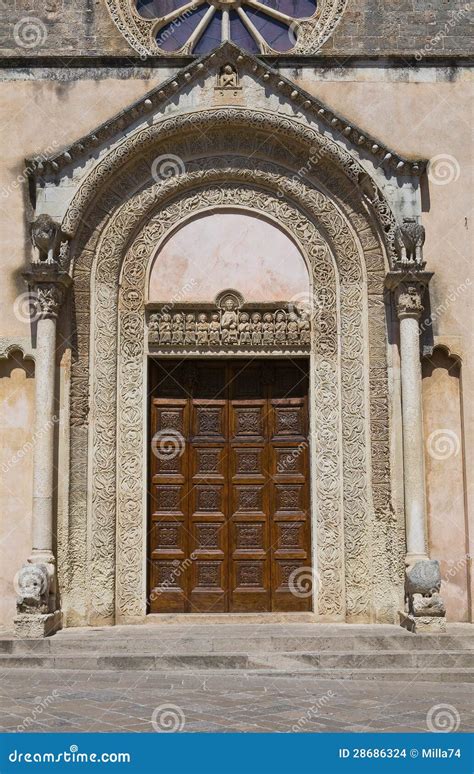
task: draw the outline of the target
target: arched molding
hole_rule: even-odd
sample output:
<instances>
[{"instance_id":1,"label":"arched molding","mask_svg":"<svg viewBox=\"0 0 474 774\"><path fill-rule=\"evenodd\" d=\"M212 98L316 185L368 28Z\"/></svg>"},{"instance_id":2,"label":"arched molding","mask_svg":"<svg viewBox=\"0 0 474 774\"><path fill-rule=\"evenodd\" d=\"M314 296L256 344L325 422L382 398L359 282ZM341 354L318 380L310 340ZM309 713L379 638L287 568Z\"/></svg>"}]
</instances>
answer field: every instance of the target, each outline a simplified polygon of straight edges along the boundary
<instances>
[{"instance_id":1,"label":"arched molding","mask_svg":"<svg viewBox=\"0 0 474 774\"><path fill-rule=\"evenodd\" d=\"M236 203L251 206L262 196L268 197L276 220L292 231L305 255L309 244L315 252L310 260L314 280L314 265L328 267L330 255L335 278L326 284L321 329L334 318L339 362L319 357L324 335L312 352L321 369L315 373L315 400L320 400L318 390L332 396L326 427L338 427L337 475L339 488L327 473L329 456L324 453L316 464L331 491L326 497L338 499L337 519L324 517L324 495L320 497L316 541L322 576L320 613L330 619L369 620L376 609L379 620L392 620L397 603L396 590L400 583L403 530L402 515L393 511L391 502L386 333L384 316L383 283L387 259L379 221L375 219L360 189L335 167L322 165L304 178L286 167L257 157L249 160L239 155L202 157L188 137L179 144L175 138L174 148L188 148L184 172L157 184L151 177L149 161L163 145L150 147L138 164L129 162L118 175L102 178L102 190L91 188L82 192L82 217L78 198L68 214L81 226L76 234L74 267L77 352L72 370L71 403L71 472L69 528L71 554L63 579L73 622L87 621L83 589L89 584L92 612L88 620L114 621L116 611L125 621L140 617L144 611L144 537L143 502L133 528L123 517L132 501L128 487L139 479L117 480L115 448L119 424L119 454L123 463L123 443L144 461L144 429L137 437L128 417L143 395L144 325L144 271L155 250L144 234L152 235L155 248L159 230L189 215L192 200L196 211L214 206L223 195L228 207ZM117 358L120 365L119 416L115 413ZM328 429L322 429L322 449L327 451ZM126 541L123 555L115 557L115 547ZM221 144L225 149L228 133L220 133ZM140 404L138 419L143 420L144 406ZM118 299L119 277L122 271L121 294ZM346 549L334 547L343 539ZM214 146L207 136L207 148ZM344 603L344 577L347 593Z\"/></svg>"},{"instance_id":2,"label":"arched molding","mask_svg":"<svg viewBox=\"0 0 474 774\"><path fill-rule=\"evenodd\" d=\"M134 231L133 252L135 258L131 271L133 276L142 273L153 251L151 245L144 249L144 243L137 235L137 224L150 223L150 208L156 207L163 195L163 189L156 185L153 197L149 189L142 192L124 205L112 220L100 241L99 252L95 273L95 291L94 296L97 306L93 309L94 329L99 335L96 345L97 362L99 370L99 381L102 374L102 386L106 389L115 383L114 371L116 362L114 351L114 343L117 339L113 310L113 303L117 293L120 258ZM371 605L372 594L370 573L368 569L369 562L368 547L370 540L371 513L367 504L367 482L364 482L364 506L357 506L357 490L348 468L351 464L360 472L360 438L368 433L364 423L367 419L364 403L358 404L355 410L351 401L344 401L345 408L348 413L363 421L358 431L354 427L350 435L357 446L357 454L355 447L351 452L350 443L346 442L345 462L341 459L338 464L345 465L347 486L345 518L351 522L354 531L349 530L350 558L346 550L346 561L345 576L349 576L353 598L349 614L359 615L367 615L367 610ZM301 187L299 206L308 208L308 202L312 201L316 217L320 214L322 222L327 221L326 227L329 232L332 221L332 239L337 243L338 253L346 263L346 285L342 282L340 295L349 306L359 304L358 321L344 318L341 323L343 330L345 320L348 335L353 328L358 334L358 350L347 356L347 362L350 367L341 369L343 379L347 379L347 387L354 388L354 381L363 379L363 361L360 350L362 340L361 323L363 299L361 255L358 246L350 245L351 241L350 229L344 228L344 220L333 206L333 219L324 216L326 202L322 194L311 190L299 183ZM99 497L102 501L94 506L92 513L97 522L92 531L94 539L98 538L98 545L88 547L93 571L96 557L97 571L101 566L104 571L104 554L110 556L104 549L113 540L115 544L115 524L113 512L105 513L114 503L113 493L115 474L115 465L108 467L109 477L106 481L94 473L91 480L99 482ZM121 347L126 347L119 359L121 365L126 362L127 347L143 346L143 313L130 312L136 303L141 304L144 287L137 293L136 288L125 280L124 273L122 284L121 313L120 313L121 325L125 325L133 330L133 335L127 345L125 338L119 335ZM99 386L99 393L93 393L92 415L95 419L95 433L110 444L109 450L102 447L99 451L100 464L109 459L108 451L112 451L112 459L115 440L116 418L110 411L112 395L101 395ZM292 221L296 238L304 243L308 241L308 234L303 231L298 233L299 224L304 222L300 211L287 203L287 197L294 195L294 183L280 179L277 186L275 181L270 181L277 192L284 191L285 202L279 197L274 198L274 205L278 213L278 219ZM332 553L332 560L326 563L326 576L323 570L323 583L329 599L326 612L324 608L324 593L322 597L323 615L333 616L338 614L337 603L343 598L340 589L335 592L343 572L335 572L335 561L338 553L327 539L322 541ZM97 584L97 605L102 606L98 614L106 618L113 615L112 609L104 610L104 589L111 589L110 605L113 601L113 592L110 575L114 570L115 562L112 551L108 577L99 577ZM125 591L122 601L122 615L132 614L130 606L131 598L127 596L126 589L136 588L136 573L131 584L126 578L121 578L116 588ZM180 214L189 212L182 199L173 199L169 205L170 210L178 219ZM132 369L133 377L129 383L135 395L141 394L136 385L142 384L143 377L137 371L137 361ZM136 538L134 530L130 531L130 524L120 524L120 510L118 528L125 535L135 535L131 548L132 554L140 543ZM255 197L261 193L250 187L243 190L243 201L254 207ZM135 553L135 561L130 562L130 555L122 565L122 569L129 578L133 567L138 568L138 557ZM220 183L220 171L209 172L202 174L201 183L207 181L208 188L213 178ZM323 249L321 238L316 239L317 229L313 233L314 238L309 240L317 250ZM377 337L379 351L384 351L384 335L383 326ZM216 196L222 195L224 185L220 184L209 201L215 201ZM155 225L163 222L163 209L155 219ZM202 207L202 194L193 194L188 192L187 196L195 196ZM236 203L235 187L227 203ZM364 388L360 382L358 396L364 400ZM383 282L383 263L378 268L378 273ZM130 435L131 427L120 434L122 438ZM73 389L84 385L83 380L75 384L73 379ZM367 459L361 468L366 476L367 466ZM129 497L123 512L127 514L130 501ZM331 372L334 379L339 369L334 367ZM77 471L78 460L77 455L72 468ZM383 509L386 517L388 502L383 502ZM86 252L84 258L92 259L93 253ZM77 265L77 271L81 274L85 267ZM329 480L326 469L321 479ZM331 410L334 411L334 392L331 402ZM129 483L136 483L137 479L128 477ZM360 518L361 511L368 516L365 520ZM380 576L377 580L380 586L385 585ZM89 307L87 303L82 309L88 314ZM226 167L225 174L227 181L230 173ZM136 613L137 598L132 605ZM116 268L112 270L111 260L115 262ZM79 405L87 404L87 397L85 401L79 401ZM262 179L257 175L258 184L262 184ZM380 368L376 368L380 382ZM322 443L322 448L327 450L327 444ZM136 416L132 424L136 429ZM378 462L380 467L380 457L377 449ZM183 189L188 189L182 179ZM138 602L143 607L143 597ZM104 426L96 426L102 422L106 422ZM94 455L94 443L92 439L92 451ZM358 550L362 539L362 551ZM153 245L157 242L154 234ZM100 317L101 309L105 317ZM138 361L142 362L142 352ZM326 519L326 529L330 520ZM96 578L94 570L91 577ZM343 534L339 528L339 537ZM263 209L268 213L268 206ZM326 454L325 466L328 458Z\"/></svg>"},{"instance_id":3,"label":"arched molding","mask_svg":"<svg viewBox=\"0 0 474 774\"><path fill-rule=\"evenodd\" d=\"M159 156L171 155L183 161L185 170L188 159L208 156L209 148L257 159L270 159L292 171L295 182L304 177L315 177L332 192L334 198L351 199L354 203L359 200L367 215L377 223L379 236L384 243L390 264L395 257L395 218L381 191L359 162L346 150L330 138L298 120L261 110L227 107L186 113L163 119L152 126L140 129L117 145L91 169L73 199L65 215L62 227L65 233L72 233L80 245L84 233L89 234L91 222L95 223L115 204L119 207L121 195L152 179L152 163Z\"/></svg>"},{"instance_id":4,"label":"arched molding","mask_svg":"<svg viewBox=\"0 0 474 774\"><path fill-rule=\"evenodd\" d=\"M29 339L23 338L22 339L0 338L0 360L12 358L19 355L22 360L29 360L34 362L35 358L34 351Z\"/></svg>"}]
</instances>

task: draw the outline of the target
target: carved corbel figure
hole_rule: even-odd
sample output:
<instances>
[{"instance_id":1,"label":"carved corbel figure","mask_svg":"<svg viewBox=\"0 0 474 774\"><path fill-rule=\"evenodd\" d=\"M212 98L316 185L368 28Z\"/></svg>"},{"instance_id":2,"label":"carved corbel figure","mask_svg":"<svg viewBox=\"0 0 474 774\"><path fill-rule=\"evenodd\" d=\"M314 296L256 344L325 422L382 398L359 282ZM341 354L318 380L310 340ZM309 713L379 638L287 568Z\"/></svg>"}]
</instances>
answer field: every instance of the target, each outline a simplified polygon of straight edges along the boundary
<instances>
[{"instance_id":1,"label":"carved corbel figure","mask_svg":"<svg viewBox=\"0 0 474 774\"><path fill-rule=\"evenodd\" d=\"M32 223L31 230L31 236L32 242L38 253L38 257L34 259L33 263L43 263L52 264L56 262L55 253L61 233L60 225L47 214L42 214Z\"/></svg>"},{"instance_id":2,"label":"carved corbel figure","mask_svg":"<svg viewBox=\"0 0 474 774\"><path fill-rule=\"evenodd\" d=\"M403 225L397 228L395 234L395 241L400 263L404 265L410 265L418 267L423 267L423 247L425 240L425 230L423 226L417 223L415 218L404 218Z\"/></svg>"}]
</instances>

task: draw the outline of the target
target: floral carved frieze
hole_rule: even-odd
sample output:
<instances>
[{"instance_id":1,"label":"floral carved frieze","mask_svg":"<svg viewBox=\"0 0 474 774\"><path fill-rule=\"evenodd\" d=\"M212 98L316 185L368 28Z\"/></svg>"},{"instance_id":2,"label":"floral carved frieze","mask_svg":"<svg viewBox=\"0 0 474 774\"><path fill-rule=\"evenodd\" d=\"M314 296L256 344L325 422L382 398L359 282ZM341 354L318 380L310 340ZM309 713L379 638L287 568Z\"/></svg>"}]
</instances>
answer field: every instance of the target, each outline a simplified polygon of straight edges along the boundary
<instances>
[{"instance_id":1,"label":"floral carved frieze","mask_svg":"<svg viewBox=\"0 0 474 774\"><path fill-rule=\"evenodd\" d=\"M244 298L236 291L230 290L219 293L214 304L182 305L178 308L174 306L164 305L149 312L148 323L148 342L150 347L175 351L246 351L304 351L309 352L311 341L311 329L308 311L287 303L271 304L244 303Z\"/></svg>"}]
</instances>

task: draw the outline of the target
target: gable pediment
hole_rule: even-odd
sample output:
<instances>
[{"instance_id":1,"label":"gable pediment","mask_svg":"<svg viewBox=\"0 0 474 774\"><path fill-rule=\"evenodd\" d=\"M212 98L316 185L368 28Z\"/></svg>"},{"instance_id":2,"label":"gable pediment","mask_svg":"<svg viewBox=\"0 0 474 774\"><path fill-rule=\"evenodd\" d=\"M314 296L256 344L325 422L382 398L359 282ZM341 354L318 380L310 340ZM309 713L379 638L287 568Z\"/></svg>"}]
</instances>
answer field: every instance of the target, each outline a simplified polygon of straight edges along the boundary
<instances>
[{"instance_id":1,"label":"gable pediment","mask_svg":"<svg viewBox=\"0 0 474 774\"><path fill-rule=\"evenodd\" d=\"M128 107L54 155L28 160L28 167L35 177L54 178L70 174L69 170L82 167L88 168L105 156L110 149L141 128L152 125L173 114L231 106L263 110L306 123L350 152L361 163L376 169L382 168L392 176L417 177L424 169L426 161L406 159L334 111L329 106L303 90L262 61L227 42L214 52L183 68Z\"/></svg>"}]
</instances>

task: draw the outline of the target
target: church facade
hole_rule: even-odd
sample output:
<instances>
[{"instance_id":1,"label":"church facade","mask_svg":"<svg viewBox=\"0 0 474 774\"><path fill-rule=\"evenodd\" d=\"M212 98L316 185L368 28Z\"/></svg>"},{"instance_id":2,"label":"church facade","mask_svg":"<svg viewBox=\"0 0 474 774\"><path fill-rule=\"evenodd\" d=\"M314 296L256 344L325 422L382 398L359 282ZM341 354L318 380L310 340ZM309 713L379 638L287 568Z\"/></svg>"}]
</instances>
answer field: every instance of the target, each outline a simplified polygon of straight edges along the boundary
<instances>
[{"instance_id":1,"label":"church facade","mask_svg":"<svg viewBox=\"0 0 474 774\"><path fill-rule=\"evenodd\" d=\"M444 631L447 621L472 621L472 595L469 462L472 451L472 300L470 271L472 146L466 107L470 100L469 8L456 3L393 10L390 4L336 0L195 0L107 0L76 9L52 0L3 11L1 97L4 147L1 180L4 245L0 343L2 460L2 625L20 636L42 637L62 627L144 623L148 616L191 614L288 614L289 619L347 623L400 623L413 631Z\"/></svg>"}]
</instances>

